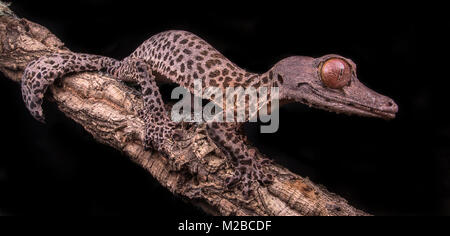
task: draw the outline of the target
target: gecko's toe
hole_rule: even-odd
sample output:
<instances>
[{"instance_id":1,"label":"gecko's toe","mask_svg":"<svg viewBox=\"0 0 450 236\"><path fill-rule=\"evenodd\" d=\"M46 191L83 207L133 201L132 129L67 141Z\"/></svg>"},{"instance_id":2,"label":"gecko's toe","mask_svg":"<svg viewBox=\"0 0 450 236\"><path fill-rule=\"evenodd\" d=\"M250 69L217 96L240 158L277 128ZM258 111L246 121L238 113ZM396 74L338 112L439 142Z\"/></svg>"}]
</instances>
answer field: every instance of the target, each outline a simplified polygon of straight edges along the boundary
<instances>
[{"instance_id":1,"label":"gecko's toe","mask_svg":"<svg viewBox=\"0 0 450 236\"><path fill-rule=\"evenodd\" d=\"M155 149L154 148L154 146L152 144L151 139L152 141L151 136L152 135L147 132L146 133L143 141L143 146L145 150Z\"/></svg>"},{"instance_id":2,"label":"gecko's toe","mask_svg":"<svg viewBox=\"0 0 450 236\"><path fill-rule=\"evenodd\" d=\"M236 166L236 169L232 176L226 178L225 183L228 188L236 186L242 191L243 196L247 199L252 196L252 194L258 185L257 182L261 186L267 186L273 183L273 175L264 170L264 166L272 162L268 159L264 158L258 158L254 155L252 158L248 158L243 162L242 162Z\"/></svg>"},{"instance_id":3,"label":"gecko's toe","mask_svg":"<svg viewBox=\"0 0 450 236\"><path fill-rule=\"evenodd\" d=\"M176 145L183 149L186 148L192 144L192 141L194 136L192 132L182 129L174 129L172 136L174 141L176 142Z\"/></svg>"}]
</instances>

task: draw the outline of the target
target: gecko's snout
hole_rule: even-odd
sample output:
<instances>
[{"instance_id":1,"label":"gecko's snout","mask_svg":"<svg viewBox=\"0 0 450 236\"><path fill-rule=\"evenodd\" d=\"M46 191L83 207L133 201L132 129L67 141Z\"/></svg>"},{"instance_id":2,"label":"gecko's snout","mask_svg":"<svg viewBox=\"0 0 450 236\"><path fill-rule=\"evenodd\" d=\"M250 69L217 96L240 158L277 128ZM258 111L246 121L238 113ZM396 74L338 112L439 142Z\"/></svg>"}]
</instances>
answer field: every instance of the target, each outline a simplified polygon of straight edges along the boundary
<instances>
[{"instance_id":1,"label":"gecko's snout","mask_svg":"<svg viewBox=\"0 0 450 236\"><path fill-rule=\"evenodd\" d=\"M391 98L390 100L386 102L382 105L380 109L386 112L396 114L398 111L398 106Z\"/></svg>"},{"instance_id":2,"label":"gecko's snout","mask_svg":"<svg viewBox=\"0 0 450 236\"><path fill-rule=\"evenodd\" d=\"M378 108L382 116L382 118L387 119L394 119L396 116L397 111L398 113L398 106L393 100L388 97L384 97L386 98L385 101L381 102L381 104Z\"/></svg>"}]
</instances>

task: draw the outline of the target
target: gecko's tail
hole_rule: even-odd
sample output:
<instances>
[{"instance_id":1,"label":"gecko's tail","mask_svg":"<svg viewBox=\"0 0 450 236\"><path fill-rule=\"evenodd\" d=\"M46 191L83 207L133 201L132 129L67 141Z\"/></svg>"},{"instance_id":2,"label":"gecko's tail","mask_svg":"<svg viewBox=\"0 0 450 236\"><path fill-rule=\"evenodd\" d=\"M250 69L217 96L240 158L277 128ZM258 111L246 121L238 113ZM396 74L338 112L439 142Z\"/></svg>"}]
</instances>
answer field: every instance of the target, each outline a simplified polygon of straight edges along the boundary
<instances>
[{"instance_id":1,"label":"gecko's tail","mask_svg":"<svg viewBox=\"0 0 450 236\"><path fill-rule=\"evenodd\" d=\"M42 109L42 104L44 95L49 86L54 83L55 79L74 72L97 71L104 70L119 62L116 60L111 58L88 54L68 53L58 53L47 56L44 56L28 64L24 72L21 82L22 97L27 108L35 119L41 122L45 123L45 120Z\"/></svg>"}]
</instances>

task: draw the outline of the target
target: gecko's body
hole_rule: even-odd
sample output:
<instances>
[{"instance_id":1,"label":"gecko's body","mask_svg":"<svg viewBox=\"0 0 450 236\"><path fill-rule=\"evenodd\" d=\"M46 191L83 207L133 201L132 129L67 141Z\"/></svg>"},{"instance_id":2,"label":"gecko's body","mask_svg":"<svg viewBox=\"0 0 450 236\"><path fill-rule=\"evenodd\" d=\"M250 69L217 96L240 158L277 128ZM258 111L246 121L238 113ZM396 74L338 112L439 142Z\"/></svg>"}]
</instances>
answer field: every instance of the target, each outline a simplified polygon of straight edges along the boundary
<instances>
[{"instance_id":1,"label":"gecko's body","mask_svg":"<svg viewBox=\"0 0 450 236\"><path fill-rule=\"evenodd\" d=\"M280 87L280 100L292 100L332 111L386 118L392 118L398 109L391 99L378 94L363 86L356 78L356 66L349 60L336 55L330 55L319 58L301 57L291 57L281 61L266 73L258 74L248 72L234 64L202 39L191 33L183 31L166 31L151 37L140 46L128 57L121 61L105 57L86 54L56 54L41 58L29 64L24 73L22 84L23 97L28 109L36 119L43 121L41 104L46 89L57 78L72 72L105 70L119 80L136 82L141 86L144 99L145 110L142 114L146 123L146 144L164 152L164 142L178 135L174 124L167 115L156 82L159 79L169 80L194 92L194 80L199 79L204 87L218 87L224 90L229 87ZM215 123L208 123L208 133L211 138L224 152L236 167L235 176L227 180L228 185L240 181L245 195L249 193L253 182L270 183L272 177L262 171L263 160L257 158L255 152L246 146L242 137L236 131L239 123Z\"/></svg>"}]
</instances>

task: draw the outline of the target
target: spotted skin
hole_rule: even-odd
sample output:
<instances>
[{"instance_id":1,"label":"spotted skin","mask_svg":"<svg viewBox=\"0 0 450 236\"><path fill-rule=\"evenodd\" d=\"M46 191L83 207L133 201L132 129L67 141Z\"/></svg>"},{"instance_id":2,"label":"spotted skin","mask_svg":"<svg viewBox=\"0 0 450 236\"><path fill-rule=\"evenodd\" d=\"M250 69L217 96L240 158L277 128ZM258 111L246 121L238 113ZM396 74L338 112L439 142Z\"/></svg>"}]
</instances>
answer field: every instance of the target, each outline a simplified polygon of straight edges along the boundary
<instances>
[{"instance_id":1,"label":"spotted skin","mask_svg":"<svg viewBox=\"0 0 450 236\"><path fill-rule=\"evenodd\" d=\"M269 160L261 157L254 148L250 148L245 143L245 138L238 132L239 126L234 123L223 123L213 122L208 125L208 135L215 141L218 146L230 159L235 166L233 176L227 178L226 183L229 187L238 184L242 189L244 196L250 196L253 190L252 186L254 182L258 182L261 184L266 185L271 183L273 178L271 174L264 173L262 167L267 164L269 164Z\"/></svg>"},{"instance_id":2,"label":"spotted skin","mask_svg":"<svg viewBox=\"0 0 450 236\"><path fill-rule=\"evenodd\" d=\"M42 105L43 97L49 85L53 84L55 79L71 72L94 71L98 71L112 66L119 61L94 55L82 54L75 54L66 53L62 54L55 54L40 58L28 64L24 72L21 85L22 95L24 101L28 109L35 119L44 123L44 117L41 105Z\"/></svg>"},{"instance_id":3,"label":"spotted skin","mask_svg":"<svg viewBox=\"0 0 450 236\"><path fill-rule=\"evenodd\" d=\"M110 58L95 55L71 53L67 54L56 54L44 57L30 63L25 70L22 81L22 92L25 103L34 118L42 122L44 118L41 106L43 97L47 88L57 78L73 72L92 71L105 71L118 80L136 82L141 86L144 99L145 110L141 114L146 122L145 143L149 146L161 151L164 141L177 135L174 124L167 115L156 82L160 78L181 85L194 93L194 79L200 79L203 89L213 86L224 90L229 87L270 87L279 84L271 72L261 75L245 71L230 61L206 42L194 34L184 31L166 31L153 36L143 43L128 57L121 61ZM234 122L232 123L208 123L207 132L216 145L222 150L235 167L235 174L226 181L229 186L237 185L241 188L245 196L250 196L255 183L270 184L272 180L272 176L263 172L261 167L268 161L257 157L255 150L250 149L245 145L243 137L236 132L241 123Z\"/></svg>"}]
</instances>

